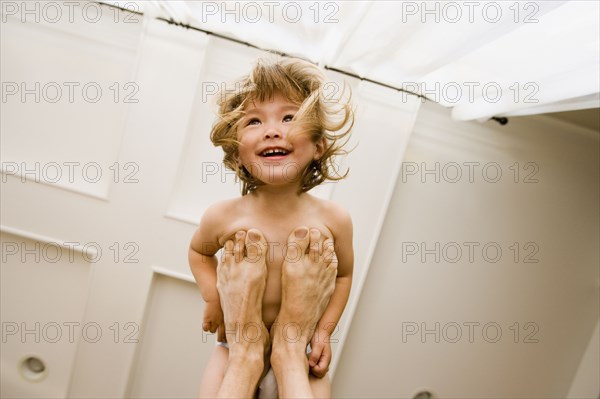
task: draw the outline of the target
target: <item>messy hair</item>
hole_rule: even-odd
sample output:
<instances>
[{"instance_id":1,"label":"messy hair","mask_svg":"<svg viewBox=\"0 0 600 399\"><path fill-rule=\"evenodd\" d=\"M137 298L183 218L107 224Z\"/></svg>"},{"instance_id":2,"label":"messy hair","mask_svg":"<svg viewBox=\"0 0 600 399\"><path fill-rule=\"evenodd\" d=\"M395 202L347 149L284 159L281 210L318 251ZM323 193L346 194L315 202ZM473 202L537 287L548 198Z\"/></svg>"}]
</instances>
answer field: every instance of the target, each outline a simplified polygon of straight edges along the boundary
<instances>
[{"instance_id":1,"label":"messy hair","mask_svg":"<svg viewBox=\"0 0 600 399\"><path fill-rule=\"evenodd\" d=\"M224 149L224 165L233 170L242 182L242 195L248 194L264 183L253 175L244 166L239 163L238 152L239 147L238 134L245 111L252 102L270 100L276 92L281 93L289 101L298 105L299 109L291 121L293 129L309 135L314 143L324 141L324 151L320 159L312 161L302 173L300 192L305 192L327 180L336 181L345 178L349 172L339 175L333 157L349 152L342 147L347 143L354 121L354 111L350 103L351 93L349 88L347 100L343 100L346 89L346 83L339 97L335 95L337 86L334 82L327 82L324 73L315 65L301 59L273 57L258 59L250 74L233 83L233 87L226 88L220 92L217 98L218 118L214 124L210 135L212 143Z\"/></svg>"}]
</instances>

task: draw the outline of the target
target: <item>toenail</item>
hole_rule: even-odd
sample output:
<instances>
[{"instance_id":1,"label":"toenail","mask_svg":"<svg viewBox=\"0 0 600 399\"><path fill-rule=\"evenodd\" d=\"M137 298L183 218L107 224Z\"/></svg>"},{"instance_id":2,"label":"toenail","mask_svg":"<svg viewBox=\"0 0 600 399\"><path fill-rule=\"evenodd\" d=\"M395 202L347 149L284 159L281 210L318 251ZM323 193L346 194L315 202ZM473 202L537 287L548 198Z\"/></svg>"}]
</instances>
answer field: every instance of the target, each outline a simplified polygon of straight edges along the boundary
<instances>
[{"instance_id":1,"label":"toenail","mask_svg":"<svg viewBox=\"0 0 600 399\"><path fill-rule=\"evenodd\" d=\"M260 235L256 232L252 231L248 233L248 235L250 240L256 242L260 240Z\"/></svg>"},{"instance_id":2,"label":"toenail","mask_svg":"<svg viewBox=\"0 0 600 399\"><path fill-rule=\"evenodd\" d=\"M236 233L236 237L241 238L244 234L244 232L243 231L239 231Z\"/></svg>"},{"instance_id":3,"label":"toenail","mask_svg":"<svg viewBox=\"0 0 600 399\"><path fill-rule=\"evenodd\" d=\"M317 236L321 233L320 232L318 229L311 229L310 232L312 235Z\"/></svg>"},{"instance_id":4,"label":"toenail","mask_svg":"<svg viewBox=\"0 0 600 399\"><path fill-rule=\"evenodd\" d=\"M306 228L302 228L295 231L295 236L298 238L303 238L307 235L308 231Z\"/></svg>"}]
</instances>

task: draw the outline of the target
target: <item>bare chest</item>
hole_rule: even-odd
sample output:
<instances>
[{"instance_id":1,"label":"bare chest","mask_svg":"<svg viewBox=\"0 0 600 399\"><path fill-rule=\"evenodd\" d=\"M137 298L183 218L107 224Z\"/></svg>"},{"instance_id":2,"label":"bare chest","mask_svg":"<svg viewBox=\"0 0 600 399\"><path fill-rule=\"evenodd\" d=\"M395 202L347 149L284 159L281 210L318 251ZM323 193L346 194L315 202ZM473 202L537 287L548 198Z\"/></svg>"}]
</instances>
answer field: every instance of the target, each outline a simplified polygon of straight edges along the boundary
<instances>
[{"instance_id":1,"label":"bare chest","mask_svg":"<svg viewBox=\"0 0 600 399\"><path fill-rule=\"evenodd\" d=\"M261 231L267 242L266 264L267 268L267 278L263 301L263 319L268 326L276 319L281 302L281 272L287 249L289 237L297 227L304 226L319 229L324 236L333 238L333 234L328 227L328 215L308 207L302 212L292 209L288 212L275 214L267 209L246 209L242 211L234 212L224 218L224 228L219 240L223 245L228 239L232 239L236 232L242 230L257 229Z\"/></svg>"}]
</instances>

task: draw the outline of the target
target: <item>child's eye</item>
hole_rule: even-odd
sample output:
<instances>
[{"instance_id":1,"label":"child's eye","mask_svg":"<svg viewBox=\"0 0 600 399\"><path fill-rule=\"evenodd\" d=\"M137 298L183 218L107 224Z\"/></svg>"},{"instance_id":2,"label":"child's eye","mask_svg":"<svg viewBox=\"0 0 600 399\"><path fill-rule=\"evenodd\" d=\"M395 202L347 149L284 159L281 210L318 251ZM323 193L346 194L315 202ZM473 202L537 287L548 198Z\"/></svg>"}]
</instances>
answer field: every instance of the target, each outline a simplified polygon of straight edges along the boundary
<instances>
[{"instance_id":1,"label":"child's eye","mask_svg":"<svg viewBox=\"0 0 600 399\"><path fill-rule=\"evenodd\" d=\"M291 121L293 119L294 115L289 114L289 115L284 116L283 120L284 122L288 121Z\"/></svg>"},{"instance_id":2,"label":"child's eye","mask_svg":"<svg viewBox=\"0 0 600 399\"><path fill-rule=\"evenodd\" d=\"M253 125L257 123L260 123L260 120L256 118L253 118L248 121L247 125Z\"/></svg>"}]
</instances>

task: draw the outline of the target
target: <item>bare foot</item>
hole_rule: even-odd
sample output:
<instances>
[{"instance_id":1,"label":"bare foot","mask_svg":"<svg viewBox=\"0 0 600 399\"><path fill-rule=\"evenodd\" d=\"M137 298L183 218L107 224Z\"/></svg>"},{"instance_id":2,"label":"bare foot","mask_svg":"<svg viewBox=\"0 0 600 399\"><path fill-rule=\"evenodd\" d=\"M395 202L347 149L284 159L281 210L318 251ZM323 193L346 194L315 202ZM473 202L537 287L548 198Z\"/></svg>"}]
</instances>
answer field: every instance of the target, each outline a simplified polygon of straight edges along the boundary
<instances>
[{"instance_id":1,"label":"bare foot","mask_svg":"<svg viewBox=\"0 0 600 399\"><path fill-rule=\"evenodd\" d=\"M287 250L282 269L282 298L281 309L272 331L274 350L277 342L283 340L287 346L300 347L302 355L313 334L314 330L324 311L334 290L337 271L337 259L334 252L333 241L322 236L319 230L302 227L297 227L288 238Z\"/></svg>"},{"instance_id":2,"label":"bare foot","mask_svg":"<svg viewBox=\"0 0 600 399\"><path fill-rule=\"evenodd\" d=\"M263 358L264 353L269 344L270 337L262 318L262 303L267 274L266 265L267 243L261 232L255 229L250 229L247 233L243 231L238 231L235 236L235 244L231 239L225 243L223 258L217 269L217 286L224 315L227 341L230 348L230 356L234 356L238 353L243 353L245 357L249 351Z\"/></svg>"},{"instance_id":3,"label":"bare foot","mask_svg":"<svg viewBox=\"0 0 600 399\"><path fill-rule=\"evenodd\" d=\"M278 385L279 397L293 397L310 398L314 397L309 381L308 374L309 366L306 354L306 348L334 290L337 271L337 260L331 239L324 240L319 230L299 227L288 238L287 250L282 269L282 300L280 312L271 330L273 344L272 348L271 363Z\"/></svg>"}]
</instances>

